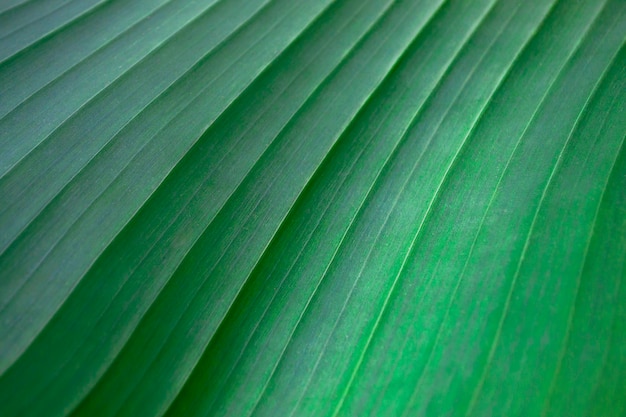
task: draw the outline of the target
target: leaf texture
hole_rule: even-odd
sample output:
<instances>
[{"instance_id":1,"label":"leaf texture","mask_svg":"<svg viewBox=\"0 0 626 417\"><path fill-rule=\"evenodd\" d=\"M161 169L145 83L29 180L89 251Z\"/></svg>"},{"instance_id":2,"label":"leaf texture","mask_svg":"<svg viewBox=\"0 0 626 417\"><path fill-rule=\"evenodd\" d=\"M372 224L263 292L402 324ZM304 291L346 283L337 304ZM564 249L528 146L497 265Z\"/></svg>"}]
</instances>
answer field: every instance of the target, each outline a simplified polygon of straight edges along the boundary
<instances>
[{"instance_id":1,"label":"leaf texture","mask_svg":"<svg viewBox=\"0 0 626 417\"><path fill-rule=\"evenodd\" d=\"M626 163L626 2L620 0L202 0L0 0L0 416L622 416L626 414Z\"/></svg>"}]
</instances>

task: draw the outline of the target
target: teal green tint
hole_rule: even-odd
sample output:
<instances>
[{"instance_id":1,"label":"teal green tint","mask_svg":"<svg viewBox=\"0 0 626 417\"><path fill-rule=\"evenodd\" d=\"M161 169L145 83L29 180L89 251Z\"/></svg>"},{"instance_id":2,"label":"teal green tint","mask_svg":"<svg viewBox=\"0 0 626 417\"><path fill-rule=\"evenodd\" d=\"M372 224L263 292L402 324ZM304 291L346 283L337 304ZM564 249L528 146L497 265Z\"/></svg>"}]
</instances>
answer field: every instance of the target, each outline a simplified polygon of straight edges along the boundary
<instances>
[{"instance_id":1,"label":"teal green tint","mask_svg":"<svg viewBox=\"0 0 626 417\"><path fill-rule=\"evenodd\" d=\"M626 415L626 110L626 1L613 0L0 0L0 416L301 416L620 417Z\"/></svg>"}]
</instances>

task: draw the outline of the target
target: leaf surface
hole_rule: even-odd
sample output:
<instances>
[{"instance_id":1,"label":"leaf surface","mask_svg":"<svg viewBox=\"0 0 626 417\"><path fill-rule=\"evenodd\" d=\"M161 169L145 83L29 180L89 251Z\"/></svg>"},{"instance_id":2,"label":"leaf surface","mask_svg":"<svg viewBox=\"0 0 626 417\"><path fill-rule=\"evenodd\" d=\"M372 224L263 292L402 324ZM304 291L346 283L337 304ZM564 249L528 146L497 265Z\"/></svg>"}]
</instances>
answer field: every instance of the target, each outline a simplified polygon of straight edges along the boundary
<instances>
[{"instance_id":1,"label":"leaf surface","mask_svg":"<svg viewBox=\"0 0 626 417\"><path fill-rule=\"evenodd\" d=\"M626 411L626 201L626 4L621 0L138 0L133 2L84 0L0 1L0 415L67 416L216 416L622 416Z\"/></svg>"}]
</instances>

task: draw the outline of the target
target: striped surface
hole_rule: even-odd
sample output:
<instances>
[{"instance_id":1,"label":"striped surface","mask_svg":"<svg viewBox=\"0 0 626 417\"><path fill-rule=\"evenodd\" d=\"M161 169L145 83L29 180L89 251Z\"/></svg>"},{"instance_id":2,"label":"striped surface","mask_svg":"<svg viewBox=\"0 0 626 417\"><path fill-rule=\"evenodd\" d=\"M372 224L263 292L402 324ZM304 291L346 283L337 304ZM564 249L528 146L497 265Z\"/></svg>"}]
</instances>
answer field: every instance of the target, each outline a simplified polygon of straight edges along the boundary
<instances>
[{"instance_id":1,"label":"striped surface","mask_svg":"<svg viewBox=\"0 0 626 417\"><path fill-rule=\"evenodd\" d=\"M0 416L197 416L621 416L626 415L626 196L626 2L619 0L0 0Z\"/></svg>"}]
</instances>

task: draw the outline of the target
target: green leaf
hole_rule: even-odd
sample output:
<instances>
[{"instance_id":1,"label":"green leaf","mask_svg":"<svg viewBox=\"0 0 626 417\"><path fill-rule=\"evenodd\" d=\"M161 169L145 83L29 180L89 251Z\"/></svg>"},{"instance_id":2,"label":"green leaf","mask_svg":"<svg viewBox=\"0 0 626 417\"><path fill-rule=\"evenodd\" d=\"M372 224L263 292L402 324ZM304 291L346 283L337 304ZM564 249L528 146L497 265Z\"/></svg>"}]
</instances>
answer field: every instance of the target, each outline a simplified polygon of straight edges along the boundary
<instances>
[{"instance_id":1,"label":"green leaf","mask_svg":"<svg viewBox=\"0 0 626 417\"><path fill-rule=\"evenodd\" d=\"M48 0L0 1L0 415L5 416L209 416L622 416L626 414L626 196L626 3L621 0Z\"/></svg>"}]
</instances>

